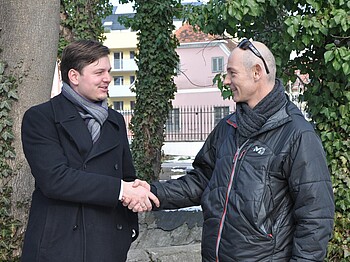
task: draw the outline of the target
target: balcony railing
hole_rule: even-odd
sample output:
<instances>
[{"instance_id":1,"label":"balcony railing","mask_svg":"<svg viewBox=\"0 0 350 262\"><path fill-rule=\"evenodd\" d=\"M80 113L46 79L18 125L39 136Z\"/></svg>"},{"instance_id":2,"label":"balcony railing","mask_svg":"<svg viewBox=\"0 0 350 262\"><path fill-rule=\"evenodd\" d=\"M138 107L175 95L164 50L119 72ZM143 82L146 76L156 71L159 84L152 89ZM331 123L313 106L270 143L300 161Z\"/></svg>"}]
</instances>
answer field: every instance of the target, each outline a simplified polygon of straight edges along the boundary
<instances>
[{"instance_id":1,"label":"balcony railing","mask_svg":"<svg viewBox=\"0 0 350 262\"><path fill-rule=\"evenodd\" d=\"M112 83L109 87L109 97L135 97L135 93L131 92L130 87L130 85L112 85Z\"/></svg>"},{"instance_id":2,"label":"balcony railing","mask_svg":"<svg viewBox=\"0 0 350 262\"><path fill-rule=\"evenodd\" d=\"M112 72L130 71L134 71L138 70L138 68L134 59L114 59L114 63L113 65Z\"/></svg>"}]
</instances>

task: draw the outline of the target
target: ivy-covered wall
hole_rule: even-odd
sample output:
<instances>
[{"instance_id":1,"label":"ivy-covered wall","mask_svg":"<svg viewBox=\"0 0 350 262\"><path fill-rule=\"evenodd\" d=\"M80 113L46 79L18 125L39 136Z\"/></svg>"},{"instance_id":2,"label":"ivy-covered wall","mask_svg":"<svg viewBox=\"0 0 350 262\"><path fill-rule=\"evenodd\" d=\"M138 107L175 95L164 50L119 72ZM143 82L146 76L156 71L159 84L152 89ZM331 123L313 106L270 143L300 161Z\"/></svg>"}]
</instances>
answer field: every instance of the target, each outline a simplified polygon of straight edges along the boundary
<instances>
[{"instance_id":1,"label":"ivy-covered wall","mask_svg":"<svg viewBox=\"0 0 350 262\"><path fill-rule=\"evenodd\" d=\"M15 158L15 151L12 145L14 137L12 129L13 122L11 118L9 118L10 113L14 101L18 99L16 89L17 91L17 86L16 81L13 77L4 75L6 64L4 61L0 61L0 229L0 261L14 261L18 260L18 255L16 252L21 244L22 236L19 230L22 223L14 218L11 211L12 207L11 197L13 188L9 184L11 177L15 175L7 161Z\"/></svg>"}]
</instances>

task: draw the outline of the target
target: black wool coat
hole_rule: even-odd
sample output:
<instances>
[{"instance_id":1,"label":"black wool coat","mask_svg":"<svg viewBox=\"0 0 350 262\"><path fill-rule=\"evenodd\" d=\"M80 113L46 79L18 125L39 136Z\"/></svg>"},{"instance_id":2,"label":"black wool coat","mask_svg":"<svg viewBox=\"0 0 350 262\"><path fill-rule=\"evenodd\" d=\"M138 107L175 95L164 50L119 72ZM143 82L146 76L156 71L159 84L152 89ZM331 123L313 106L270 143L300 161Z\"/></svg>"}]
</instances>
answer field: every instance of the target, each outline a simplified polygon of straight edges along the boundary
<instances>
[{"instance_id":1,"label":"black wool coat","mask_svg":"<svg viewBox=\"0 0 350 262\"><path fill-rule=\"evenodd\" d=\"M26 232L21 262L121 262L126 260L128 250L132 241L136 239L138 232L138 223L137 216L122 205L118 199L120 194L121 180L130 181L135 179L135 173L126 133L125 123L122 115L112 109L108 109L108 117L102 127L99 140L93 145L89 131L74 105L62 95L58 95L45 103L32 107L25 113L22 124L22 140L24 152L35 180L35 189L33 193L28 225Z\"/></svg>"}]
</instances>

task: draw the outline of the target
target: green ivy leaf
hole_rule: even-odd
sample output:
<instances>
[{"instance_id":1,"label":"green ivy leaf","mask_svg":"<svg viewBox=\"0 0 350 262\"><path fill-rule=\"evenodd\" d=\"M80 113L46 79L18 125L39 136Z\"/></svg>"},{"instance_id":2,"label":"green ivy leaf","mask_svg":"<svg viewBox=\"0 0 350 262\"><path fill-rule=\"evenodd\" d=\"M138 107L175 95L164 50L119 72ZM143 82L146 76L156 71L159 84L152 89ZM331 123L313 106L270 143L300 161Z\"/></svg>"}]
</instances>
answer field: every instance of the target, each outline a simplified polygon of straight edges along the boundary
<instances>
[{"instance_id":1,"label":"green ivy leaf","mask_svg":"<svg viewBox=\"0 0 350 262\"><path fill-rule=\"evenodd\" d=\"M12 98L18 100L19 98L16 91L14 90L10 90L12 91L9 91L7 96L8 98Z\"/></svg>"},{"instance_id":2,"label":"green ivy leaf","mask_svg":"<svg viewBox=\"0 0 350 262\"><path fill-rule=\"evenodd\" d=\"M342 68L345 75L349 75L350 73L350 67L348 62L344 62L342 65Z\"/></svg>"},{"instance_id":3,"label":"green ivy leaf","mask_svg":"<svg viewBox=\"0 0 350 262\"><path fill-rule=\"evenodd\" d=\"M11 140L14 139L14 138L13 134L7 131L4 131L1 136L5 141Z\"/></svg>"},{"instance_id":4,"label":"green ivy leaf","mask_svg":"<svg viewBox=\"0 0 350 262\"><path fill-rule=\"evenodd\" d=\"M288 27L287 30L288 33L293 39L296 35L296 30L294 25L292 25Z\"/></svg>"},{"instance_id":5,"label":"green ivy leaf","mask_svg":"<svg viewBox=\"0 0 350 262\"><path fill-rule=\"evenodd\" d=\"M224 99L229 99L233 98L233 95L231 90L224 90L222 93L223 100Z\"/></svg>"},{"instance_id":6,"label":"green ivy leaf","mask_svg":"<svg viewBox=\"0 0 350 262\"><path fill-rule=\"evenodd\" d=\"M319 29L322 34L326 36L328 35L329 31L327 27L320 27Z\"/></svg>"},{"instance_id":7,"label":"green ivy leaf","mask_svg":"<svg viewBox=\"0 0 350 262\"><path fill-rule=\"evenodd\" d=\"M326 63L328 63L328 62L333 60L334 58L334 52L331 50L327 51L324 53L324 58Z\"/></svg>"},{"instance_id":8,"label":"green ivy leaf","mask_svg":"<svg viewBox=\"0 0 350 262\"><path fill-rule=\"evenodd\" d=\"M5 155L5 157L10 159L11 157L11 159L15 158L16 155L14 151L9 150L7 151L6 151L4 155Z\"/></svg>"},{"instance_id":9,"label":"green ivy leaf","mask_svg":"<svg viewBox=\"0 0 350 262\"><path fill-rule=\"evenodd\" d=\"M9 101L4 101L0 103L0 109L6 109L11 110L11 106Z\"/></svg>"},{"instance_id":10,"label":"green ivy leaf","mask_svg":"<svg viewBox=\"0 0 350 262\"><path fill-rule=\"evenodd\" d=\"M338 60L334 60L332 63L333 66L336 71L338 71L342 66L343 65L339 63Z\"/></svg>"}]
</instances>

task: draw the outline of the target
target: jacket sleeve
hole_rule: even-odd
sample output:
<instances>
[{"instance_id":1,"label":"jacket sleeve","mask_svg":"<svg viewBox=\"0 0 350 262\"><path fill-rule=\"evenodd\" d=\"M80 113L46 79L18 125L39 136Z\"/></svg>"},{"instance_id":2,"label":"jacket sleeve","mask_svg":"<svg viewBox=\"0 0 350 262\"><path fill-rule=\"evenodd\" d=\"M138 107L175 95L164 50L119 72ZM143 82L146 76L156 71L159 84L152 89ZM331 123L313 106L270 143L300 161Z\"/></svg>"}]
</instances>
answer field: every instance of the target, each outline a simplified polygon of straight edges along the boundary
<instances>
[{"instance_id":1,"label":"jacket sleeve","mask_svg":"<svg viewBox=\"0 0 350 262\"><path fill-rule=\"evenodd\" d=\"M33 107L26 112L23 118L22 125L22 137L23 149L35 180L36 187L48 198L73 202L107 206L117 206L121 182L119 178L86 171L69 166L68 158L73 156L66 156L62 147L53 118L49 114L45 114L37 107Z\"/></svg>"},{"instance_id":2,"label":"jacket sleeve","mask_svg":"<svg viewBox=\"0 0 350 262\"><path fill-rule=\"evenodd\" d=\"M292 147L290 163L290 174L289 181L290 189L294 203L294 213L296 220L296 226L294 236L292 257L291 261L323 261L327 252L327 246L332 234L334 217L334 202L333 191L329 171L327 165L324 151L319 138L313 131L308 131L301 134L296 140Z\"/></svg>"},{"instance_id":3,"label":"jacket sleeve","mask_svg":"<svg viewBox=\"0 0 350 262\"><path fill-rule=\"evenodd\" d=\"M203 192L207 186L212 174L215 165L216 157L216 147L219 136L220 123L209 135L200 151L198 152L192 165L194 167L187 174L177 179L172 179L165 182L154 182L151 186L153 194L154 192L160 201L161 205L159 209L173 209L187 207L201 204L201 197Z\"/></svg>"}]
</instances>

